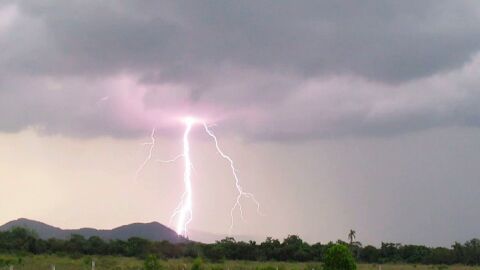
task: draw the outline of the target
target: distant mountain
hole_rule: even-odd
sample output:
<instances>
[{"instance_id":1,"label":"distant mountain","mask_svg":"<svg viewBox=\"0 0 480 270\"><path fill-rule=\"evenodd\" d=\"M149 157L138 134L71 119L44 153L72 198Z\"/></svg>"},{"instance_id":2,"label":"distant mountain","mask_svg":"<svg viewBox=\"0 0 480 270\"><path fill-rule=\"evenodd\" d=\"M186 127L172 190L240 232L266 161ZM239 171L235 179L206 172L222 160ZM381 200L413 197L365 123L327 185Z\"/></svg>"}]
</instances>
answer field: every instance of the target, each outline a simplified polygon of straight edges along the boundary
<instances>
[{"instance_id":1,"label":"distant mountain","mask_svg":"<svg viewBox=\"0 0 480 270\"><path fill-rule=\"evenodd\" d=\"M21 227L30 229L35 231L38 235L40 237L44 239L53 238L65 239L68 235L66 231L59 228L48 225L44 223L27 219L22 218L15 220L11 221L1 226L0 227L0 231L5 231L9 230L14 227Z\"/></svg>"},{"instance_id":2,"label":"distant mountain","mask_svg":"<svg viewBox=\"0 0 480 270\"><path fill-rule=\"evenodd\" d=\"M187 242L188 240L177 235L175 231L157 222L145 223L135 223L118 227L110 230L99 230L92 228L68 229L63 229L46 224L38 221L21 218L0 226L0 231L4 231L9 230L14 227L21 227L33 230L37 233L40 238L45 239L53 238L64 239L68 239L73 234L77 234L86 237L97 236L107 240L110 239L115 239L126 240L132 237L138 237L154 241L168 241L172 243L176 243Z\"/></svg>"}]
</instances>

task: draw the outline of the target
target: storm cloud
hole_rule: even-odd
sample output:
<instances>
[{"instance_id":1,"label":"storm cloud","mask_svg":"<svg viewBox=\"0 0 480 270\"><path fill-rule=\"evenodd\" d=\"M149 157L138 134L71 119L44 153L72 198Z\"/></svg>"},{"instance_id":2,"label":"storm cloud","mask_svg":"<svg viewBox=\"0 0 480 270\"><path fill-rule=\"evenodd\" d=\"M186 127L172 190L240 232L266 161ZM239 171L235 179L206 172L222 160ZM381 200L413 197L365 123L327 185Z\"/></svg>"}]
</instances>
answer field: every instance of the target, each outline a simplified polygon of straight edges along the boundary
<instances>
[{"instance_id":1,"label":"storm cloud","mask_svg":"<svg viewBox=\"0 0 480 270\"><path fill-rule=\"evenodd\" d=\"M0 131L15 132L32 126L44 132L86 137L106 135L117 137L143 135L155 125L167 136L171 129L170 118L188 114L199 115L249 139L258 140L299 140L341 136L387 136L428 128L446 126L479 126L480 88L480 5L473 1L228 1L12 1L0 1Z\"/></svg>"}]
</instances>

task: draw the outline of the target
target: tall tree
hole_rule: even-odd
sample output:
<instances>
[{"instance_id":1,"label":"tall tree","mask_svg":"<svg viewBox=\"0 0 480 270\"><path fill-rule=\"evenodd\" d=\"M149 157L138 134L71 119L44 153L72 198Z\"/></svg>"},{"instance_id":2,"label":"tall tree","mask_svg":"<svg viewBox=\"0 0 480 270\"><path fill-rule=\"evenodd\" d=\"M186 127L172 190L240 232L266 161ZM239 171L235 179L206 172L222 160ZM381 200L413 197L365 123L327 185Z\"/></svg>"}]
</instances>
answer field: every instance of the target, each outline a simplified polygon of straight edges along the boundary
<instances>
[{"instance_id":1,"label":"tall tree","mask_svg":"<svg viewBox=\"0 0 480 270\"><path fill-rule=\"evenodd\" d=\"M350 242L350 246L352 244L356 237L356 231L351 229L348 235L348 238Z\"/></svg>"}]
</instances>

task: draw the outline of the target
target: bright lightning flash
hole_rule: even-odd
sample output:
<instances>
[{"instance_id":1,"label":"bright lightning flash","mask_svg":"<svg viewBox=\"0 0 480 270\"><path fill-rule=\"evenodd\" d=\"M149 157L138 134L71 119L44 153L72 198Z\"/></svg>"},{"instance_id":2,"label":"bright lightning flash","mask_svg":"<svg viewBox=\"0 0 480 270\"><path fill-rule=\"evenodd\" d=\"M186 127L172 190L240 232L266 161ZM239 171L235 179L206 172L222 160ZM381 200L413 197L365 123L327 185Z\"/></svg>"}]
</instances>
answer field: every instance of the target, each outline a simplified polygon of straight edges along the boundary
<instances>
[{"instance_id":1,"label":"bright lightning flash","mask_svg":"<svg viewBox=\"0 0 480 270\"><path fill-rule=\"evenodd\" d=\"M231 234L234 224L234 211L238 206L242 220L244 220L243 209L241 203L242 196L243 197L250 199L257 205L257 211L260 215L260 204L252 193L244 192L240 184L240 181L237 175L233 160L220 149L217 138L214 134L209 128L205 121L203 123L204 129L214 140L217 152L221 155L221 157L225 159L229 162L231 169L233 175L235 180L235 185L238 192L235 203L230 212L231 216L231 223L229 231Z\"/></svg>"},{"instance_id":2,"label":"bright lightning flash","mask_svg":"<svg viewBox=\"0 0 480 270\"><path fill-rule=\"evenodd\" d=\"M187 237L187 227L191 220L193 216L192 207L192 188L191 177L192 165L191 161L190 154L189 134L196 119L190 118L185 119L186 128L184 132L183 139L183 146L184 168L184 180L185 190L180 203L175 212L173 213L172 218L178 214L178 217L176 229L177 234Z\"/></svg>"},{"instance_id":3,"label":"bright lightning flash","mask_svg":"<svg viewBox=\"0 0 480 270\"><path fill-rule=\"evenodd\" d=\"M193 217L192 204L193 204L192 193L192 170L193 166L191 161L190 152L189 134L194 124L202 124L206 132L214 141L216 149L220 156L229 162L234 179L237 192L236 200L230 212L231 217L230 234L234 225L234 213L237 208L239 209L241 219L244 220L243 208L240 200L243 198L251 199L257 206L257 211L261 216L260 209L260 204L252 193L245 192L240 184L240 181L233 160L223 152L219 145L217 138L205 121L191 117L187 117L182 119L186 127L183 136L183 153L170 160L156 160L160 162L167 163L174 162L180 158L184 158L184 173L183 180L185 190L178 205L171 216L171 222L176 216L177 220L176 229L177 234L186 237L188 236L187 228ZM151 135L151 142L144 144L150 146L148 155L137 171L136 176L138 176L139 172L145 167L152 157L152 152L155 145L155 128Z\"/></svg>"}]
</instances>

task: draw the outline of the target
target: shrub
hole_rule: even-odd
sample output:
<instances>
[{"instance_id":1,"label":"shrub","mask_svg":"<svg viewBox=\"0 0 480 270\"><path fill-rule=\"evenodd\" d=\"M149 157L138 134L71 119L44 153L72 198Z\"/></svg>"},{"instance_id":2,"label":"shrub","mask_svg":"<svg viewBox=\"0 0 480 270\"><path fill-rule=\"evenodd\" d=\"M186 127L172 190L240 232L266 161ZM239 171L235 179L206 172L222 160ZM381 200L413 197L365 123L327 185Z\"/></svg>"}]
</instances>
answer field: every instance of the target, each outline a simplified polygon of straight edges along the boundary
<instances>
[{"instance_id":1,"label":"shrub","mask_svg":"<svg viewBox=\"0 0 480 270\"><path fill-rule=\"evenodd\" d=\"M152 255L149 255L144 261L144 266L145 270L159 270L163 269L163 267L156 256Z\"/></svg>"},{"instance_id":2,"label":"shrub","mask_svg":"<svg viewBox=\"0 0 480 270\"><path fill-rule=\"evenodd\" d=\"M356 270L356 264L354 259L349 249L345 245L339 244L333 244L326 252L324 258L324 270Z\"/></svg>"},{"instance_id":3,"label":"shrub","mask_svg":"<svg viewBox=\"0 0 480 270\"><path fill-rule=\"evenodd\" d=\"M203 268L203 262L201 258L199 257L198 257L193 261L192 265L191 270L202 270Z\"/></svg>"}]
</instances>

